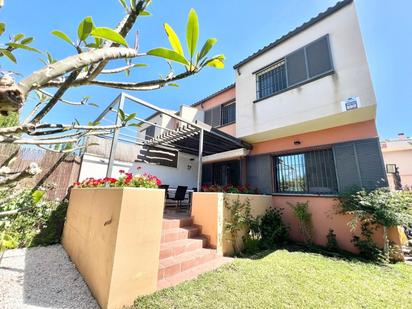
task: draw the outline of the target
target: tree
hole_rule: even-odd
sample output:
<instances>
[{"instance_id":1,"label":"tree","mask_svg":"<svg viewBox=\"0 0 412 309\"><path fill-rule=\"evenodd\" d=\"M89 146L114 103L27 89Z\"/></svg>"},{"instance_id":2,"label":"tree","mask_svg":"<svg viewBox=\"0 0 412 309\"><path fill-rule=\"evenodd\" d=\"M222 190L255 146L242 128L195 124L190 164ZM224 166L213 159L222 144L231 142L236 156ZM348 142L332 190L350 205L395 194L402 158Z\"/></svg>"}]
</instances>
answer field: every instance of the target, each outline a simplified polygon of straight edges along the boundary
<instances>
[{"instance_id":1,"label":"tree","mask_svg":"<svg viewBox=\"0 0 412 309\"><path fill-rule=\"evenodd\" d=\"M79 141L86 136L104 134L111 130L125 126L134 118L134 114L127 116L123 113L121 125L103 126L93 122L83 126L74 120L72 124L52 123L45 123L41 121L59 102L80 106L88 103L86 98L80 102L70 102L63 97L70 88L90 85L136 91L156 90L168 85L174 85L174 82L196 74L206 67L224 68L224 55L208 56L210 51L217 41L215 38L209 38L198 52L197 47L199 36L199 27L197 13L192 9L189 14L186 33L187 55L184 51L180 39L171 26L165 22L164 28L172 49L160 47L144 52L140 52L137 38L133 48L129 47L126 38L140 17L150 15L147 10L152 0L131 0L128 5L125 0L119 0L126 13L115 29L96 26L90 16L83 19L78 27L78 39L74 40L60 30L51 31L53 35L69 44L75 51L75 55L56 61L49 52L44 67L16 82L14 75L7 71L0 71L0 112L3 116L19 111L25 104L27 97L33 93L37 94L38 102L25 120L19 124L0 129L0 143L22 145L33 145L53 151L68 152L80 149ZM171 62L176 62L184 69L176 75L170 64L170 71L165 78L140 82L130 82L108 81L99 79L100 75L127 72L141 65L131 61L146 57L159 57ZM41 52L32 46L33 38L18 33L0 48L0 58L16 62L14 51L20 49L32 52ZM4 167L0 172L0 186L12 184L24 177L30 176L39 169L16 173ZM109 62L118 59L126 59L126 65L115 69L104 69ZM6 23L0 23L0 37L5 33ZM57 147L53 145L74 145L71 147ZM5 2L0 0L0 9ZM54 89L51 94L46 88Z\"/></svg>"}]
</instances>

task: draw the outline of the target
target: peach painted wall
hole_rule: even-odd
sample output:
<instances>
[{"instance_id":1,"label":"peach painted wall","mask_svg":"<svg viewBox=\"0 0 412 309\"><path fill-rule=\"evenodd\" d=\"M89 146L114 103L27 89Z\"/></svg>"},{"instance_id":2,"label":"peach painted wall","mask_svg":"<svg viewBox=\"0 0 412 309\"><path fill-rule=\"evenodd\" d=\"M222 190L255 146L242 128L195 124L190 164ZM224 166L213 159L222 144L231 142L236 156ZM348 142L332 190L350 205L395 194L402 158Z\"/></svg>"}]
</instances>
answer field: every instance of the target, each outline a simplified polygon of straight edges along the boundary
<instances>
[{"instance_id":1,"label":"peach painted wall","mask_svg":"<svg viewBox=\"0 0 412 309\"><path fill-rule=\"evenodd\" d=\"M233 136L236 136L236 124L234 123L226 126L219 127L218 129L223 132L229 134Z\"/></svg>"},{"instance_id":2,"label":"peach painted wall","mask_svg":"<svg viewBox=\"0 0 412 309\"><path fill-rule=\"evenodd\" d=\"M196 108L204 111L212 108L222 104L228 103L235 100L236 99L235 86L232 87L217 95L207 100L201 104L194 106ZM234 123L229 125L220 127L218 129L223 132L229 134L233 136L236 136L236 124Z\"/></svg>"},{"instance_id":3,"label":"peach painted wall","mask_svg":"<svg viewBox=\"0 0 412 309\"><path fill-rule=\"evenodd\" d=\"M302 235L300 234L298 220L294 217L291 206L288 203L304 202L309 201L309 210L312 215L312 220L314 228L313 239L314 243L320 245L326 245L327 241L326 236L330 228L334 229L339 247L344 250L354 252L358 252L351 242L353 235L360 235L359 227L353 233L347 223L353 218L349 215L337 214L338 206L338 202L335 198L327 197L293 196L273 196L272 198L274 207L283 209L283 215L284 223L290 227L289 231L291 239L299 242L303 241ZM399 246L401 243L401 237L397 228L390 228L388 233L391 240ZM383 247L383 233L382 228L378 228L375 232L374 239L379 246Z\"/></svg>"},{"instance_id":4,"label":"peach painted wall","mask_svg":"<svg viewBox=\"0 0 412 309\"><path fill-rule=\"evenodd\" d=\"M230 102L230 101L235 100L236 97L235 86L232 87L217 95L207 100L201 104L199 104L195 106L194 107L200 110L207 110L219 105Z\"/></svg>"},{"instance_id":5,"label":"peach painted wall","mask_svg":"<svg viewBox=\"0 0 412 309\"><path fill-rule=\"evenodd\" d=\"M254 144L251 153L251 155L280 152L292 150L298 150L306 148L342 142L378 137L378 135L374 119L369 121L368 121L342 126L332 128L313 132L276 139ZM300 141L301 145L294 145L294 141Z\"/></svg>"}]
</instances>

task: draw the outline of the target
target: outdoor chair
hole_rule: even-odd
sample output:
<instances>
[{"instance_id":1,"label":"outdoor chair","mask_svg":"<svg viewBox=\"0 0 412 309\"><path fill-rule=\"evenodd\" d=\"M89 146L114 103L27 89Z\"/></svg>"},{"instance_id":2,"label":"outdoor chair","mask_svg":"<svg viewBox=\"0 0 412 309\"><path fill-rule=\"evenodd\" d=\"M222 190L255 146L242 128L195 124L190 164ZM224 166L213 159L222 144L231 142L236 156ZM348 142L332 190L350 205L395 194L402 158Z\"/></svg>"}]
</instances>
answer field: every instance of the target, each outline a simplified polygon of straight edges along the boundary
<instances>
[{"instance_id":1,"label":"outdoor chair","mask_svg":"<svg viewBox=\"0 0 412 309\"><path fill-rule=\"evenodd\" d=\"M171 200L174 202L175 206L175 208L181 208L182 204L182 203L186 198L186 192L188 187L186 186L178 186L176 190L175 195L173 198L169 198L169 200Z\"/></svg>"},{"instance_id":2,"label":"outdoor chair","mask_svg":"<svg viewBox=\"0 0 412 309\"><path fill-rule=\"evenodd\" d=\"M160 189L165 189L165 199L169 199L169 195L168 188L169 190L169 185L168 185L162 184L164 185L160 185L159 188Z\"/></svg>"}]
</instances>

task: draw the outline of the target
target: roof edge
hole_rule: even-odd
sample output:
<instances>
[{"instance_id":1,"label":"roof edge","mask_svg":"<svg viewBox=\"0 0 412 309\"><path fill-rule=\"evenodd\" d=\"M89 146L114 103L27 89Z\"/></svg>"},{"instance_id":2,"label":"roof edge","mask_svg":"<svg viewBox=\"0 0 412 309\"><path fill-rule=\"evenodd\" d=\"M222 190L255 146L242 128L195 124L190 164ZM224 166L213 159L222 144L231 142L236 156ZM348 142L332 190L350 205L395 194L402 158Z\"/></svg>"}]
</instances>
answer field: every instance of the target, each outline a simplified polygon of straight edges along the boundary
<instances>
[{"instance_id":1,"label":"roof edge","mask_svg":"<svg viewBox=\"0 0 412 309\"><path fill-rule=\"evenodd\" d=\"M199 105L214 97L215 97L220 94L226 91L235 87L235 82L224 88L217 91L218 92L213 93L210 95L190 105L192 107L198 106Z\"/></svg>"},{"instance_id":2,"label":"roof edge","mask_svg":"<svg viewBox=\"0 0 412 309\"><path fill-rule=\"evenodd\" d=\"M335 6L329 8L325 11L320 13L315 17L304 23L280 38L262 48L233 66L234 69L237 69L254 59L268 51L307 29L317 23L330 16L341 9L354 2L354 0L342 0L344 1L337 2Z\"/></svg>"}]
</instances>

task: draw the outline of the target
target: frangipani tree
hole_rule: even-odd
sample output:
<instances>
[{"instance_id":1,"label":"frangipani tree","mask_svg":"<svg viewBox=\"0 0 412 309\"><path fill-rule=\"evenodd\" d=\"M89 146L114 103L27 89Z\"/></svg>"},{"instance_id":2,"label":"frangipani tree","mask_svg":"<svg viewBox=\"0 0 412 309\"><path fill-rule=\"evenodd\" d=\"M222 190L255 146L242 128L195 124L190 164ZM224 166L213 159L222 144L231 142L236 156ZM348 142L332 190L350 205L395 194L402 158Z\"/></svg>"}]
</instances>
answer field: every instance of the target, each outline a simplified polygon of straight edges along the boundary
<instances>
[{"instance_id":1,"label":"frangipani tree","mask_svg":"<svg viewBox=\"0 0 412 309\"><path fill-rule=\"evenodd\" d=\"M14 52L18 50L25 50L29 52L40 53L40 51L32 46L33 38L20 34L10 36L8 42L0 43L0 61L2 62L0 74L0 112L3 116L23 108L29 95L36 94L38 102L26 118L17 125L0 129L0 143L23 145L33 145L53 151L68 152L81 148L78 142L86 136L103 134L120 127L130 125L135 113L127 117L123 114L121 125L102 126L96 123L81 124L76 121L68 124L43 122L44 117L58 104L84 105L90 104L86 98L79 102L68 101L63 97L70 88L89 85L135 91L150 91L169 85L174 86L174 82L196 74L206 67L224 68L224 55L208 56L217 39L211 37L198 50L199 30L199 22L195 10L190 10L187 23L186 38L187 52L185 52L180 39L171 26L165 22L164 26L171 48L160 47L145 52L140 50L137 38L135 39L134 46L130 47L126 38L140 17L150 15L147 10L152 0L119 0L125 11L125 15L115 29L95 25L91 16L84 18L78 27L77 38L71 38L60 30L51 31L52 35L68 43L73 49L73 55L60 60L54 59L50 53L46 53L47 59L44 63L44 67L17 81L14 75L5 69L8 61L17 62ZM100 79L100 75L110 75L122 72L128 72L144 64L133 62L146 57L158 57L181 65L182 71L175 73L170 64L170 70L165 78L136 82L109 81ZM35 169L17 173L3 167L0 171L0 186L12 184L24 177L32 175ZM125 59L127 65L113 69L105 69L110 62L119 59ZM5 39L6 23L0 23L0 41ZM74 145L68 149L57 150L52 145ZM0 8L4 3L0 0Z\"/></svg>"}]
</instances>

